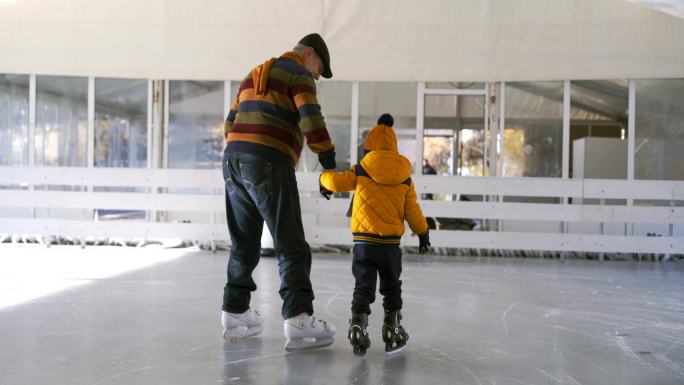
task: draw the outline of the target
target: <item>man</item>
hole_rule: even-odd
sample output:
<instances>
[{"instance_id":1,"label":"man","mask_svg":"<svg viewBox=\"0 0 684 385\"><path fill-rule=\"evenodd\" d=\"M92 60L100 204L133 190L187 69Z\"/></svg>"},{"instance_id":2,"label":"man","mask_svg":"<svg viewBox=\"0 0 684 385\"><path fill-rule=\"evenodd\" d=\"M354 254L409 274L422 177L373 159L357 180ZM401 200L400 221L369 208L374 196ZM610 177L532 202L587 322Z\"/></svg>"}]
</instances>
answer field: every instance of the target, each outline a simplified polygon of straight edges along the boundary
<instances>
[{"instance_id":1,"label":"man","mask_svg":"<svg viewBox=\"0 0 684 385\"><path fill-rule=\"evenodd\" d=\"M304 235L295 170L305 139L310 149L317 154L324 169L335 169L335 153L316 96L315 79L332 77L329 54L326 44L319 34L308 34L295 47L278 58L272 58L254 68L244 79L226 120L225 131L226 146L223 161L223 173L226 191L226 214L232 245L228 264L222 311L222 321L225 339L232 341L261 333L264 318L255 310L250 309L251 292L257 289L251 275L259 260L261 235L265 221L270 230L278 260L281 283L279 292L283 301L282 312L287 351L326 347L333 343L336 330L332 324L312 317L314 296L310 280L311 252Z\"/></svg>"}]
</instances>

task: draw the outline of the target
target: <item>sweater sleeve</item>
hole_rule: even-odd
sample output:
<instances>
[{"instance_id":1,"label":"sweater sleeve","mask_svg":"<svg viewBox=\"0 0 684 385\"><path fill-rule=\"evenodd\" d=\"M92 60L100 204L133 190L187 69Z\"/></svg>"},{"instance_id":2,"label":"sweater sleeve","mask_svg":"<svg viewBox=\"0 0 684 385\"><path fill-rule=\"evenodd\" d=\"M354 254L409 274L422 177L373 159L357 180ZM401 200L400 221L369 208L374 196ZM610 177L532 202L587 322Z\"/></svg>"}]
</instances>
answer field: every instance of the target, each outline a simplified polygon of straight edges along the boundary
<instances>
[{"instance_id":1,"label":"sweater sleeve","mask_svg":"<svg viewBox=\"0 0 684 385\"><path fill-rule=\"evenodd\" d=\"M320 175L319 182L322 186L331 191L336 192L354 191L356 187L356 178L355 165L350 170L341 172L331 171L333 170L325 171Z\"/></svg>"},{"instance_id":2,"label":"sweater sleeve","mask_svg":"<svg viewBox=\"0 0 684 385\"><path fill-rule=\"evenodd\" d=\"M405 214L405 218L414 234L420 235L425 234L428 230L428 225L417 200L417 196L412 179L409 188L407 191L404 210Z\"/></svg>"},{"instance_id":3,"label":"sweater sleeve","mask_svg":"<svg viewBox=\"0 0 684 385\"><path fill-rule=\"evenodd\" d=\"M332 143L317 99L315 82L311 75L298 75L293 77L292 96L300 118L299 125L306 139L307 144L312 151L317 154L335 149Z\"/></svg>"}]
</instances>

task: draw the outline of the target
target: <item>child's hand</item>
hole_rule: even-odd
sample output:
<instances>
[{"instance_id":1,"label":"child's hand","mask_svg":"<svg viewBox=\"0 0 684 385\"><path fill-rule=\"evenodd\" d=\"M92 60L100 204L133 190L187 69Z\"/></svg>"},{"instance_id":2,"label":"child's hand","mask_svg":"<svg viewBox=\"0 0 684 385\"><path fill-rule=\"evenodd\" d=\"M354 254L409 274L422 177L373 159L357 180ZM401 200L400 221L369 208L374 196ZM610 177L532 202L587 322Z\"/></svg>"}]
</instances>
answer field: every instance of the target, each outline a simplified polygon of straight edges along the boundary
<instances>
[{"instance_id":1,"label":"child's hand","mask_svg":"<svg viewBox=\"0 0 684 385\"><path fill-rule=\"evenodd\" d=\"M424 254L428 252L430 248L431 244L429 238L429 229L425 234L419 235L419 254Z\"/></svg>"},{"instance_id":2,"label":"child's hand","mask_svg":"<svg viewBox=\"0 0 684 385\"><path fill-rule=\"evenodd\" d=\"M326 198L328 200L330 200L331 195L332 197L333 192L327 189L321 185L319 183L319 190L322 196Z\"/></svg>"}]
</instances>

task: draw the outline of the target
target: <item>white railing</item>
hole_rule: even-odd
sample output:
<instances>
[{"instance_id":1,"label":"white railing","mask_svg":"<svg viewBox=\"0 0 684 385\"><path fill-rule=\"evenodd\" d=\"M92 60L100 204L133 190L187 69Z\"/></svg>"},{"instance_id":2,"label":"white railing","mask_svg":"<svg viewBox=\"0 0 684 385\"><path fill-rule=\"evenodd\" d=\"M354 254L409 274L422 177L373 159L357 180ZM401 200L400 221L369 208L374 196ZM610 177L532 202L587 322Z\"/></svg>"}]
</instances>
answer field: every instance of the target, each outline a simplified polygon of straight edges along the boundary
<instances>
[{"instance_id":1,"label":"white railing","mask_svg":"<svg viewBox=\"0 0 684 385\"><path fill-rule=\"evenodd\" d=\"M546 178L516 178L417 176L414 180L418 193L465 194L485 197L484 201L421 201L425 216L484 220L495 225L492 231L466 231L436 230L431 232L432 246L463 248L542 250L591 252L624 252L678 254L684 253L684 208L674 203L684 201L684 181L569 180ZM39 167L0 167L0 209L0 234L25 233L76 237L124 237L148 239L175 238L212 241L216 240L229 241L225 223L214 223L224 216L223 182L220 170ZM318 173L297 173L301 197L302 215L308 242L315 244L351 244L351 235L345 214L349 205L349 198L326 200L318 195ZM69 219L49 217L11 216L16 209L81 209L90 213L97 209L122 210L140 210L148 212L191 212L207 219L188 223L163 221L150 214L147 220L97 220L97 216L89 215ZM634 231L634 226L651 225L666 229L659 237L648 236L642 231ZM503 196L528 199L555 198L558 203L523 203L507 202ZM93 187L134 187L143 192L93 192ZM84 191L59 191L35 187L46 186L85 186ZM619 205L577 204L589 200L601 202L621 199L627 204ZM640 200L668 202L673 204L647 206L633 203ZM402 241L406 245L416 245L418 240L407 233ZM621 228L622 232L602 233L603 225ZM208 193L184 193L178 189L202 189ZM590 231L573 231L573 226L589 225ZM543 226L524 228L527 222ZM508 221L515 222L519 226L506 226Z\"/></svg>"}]
</instances>

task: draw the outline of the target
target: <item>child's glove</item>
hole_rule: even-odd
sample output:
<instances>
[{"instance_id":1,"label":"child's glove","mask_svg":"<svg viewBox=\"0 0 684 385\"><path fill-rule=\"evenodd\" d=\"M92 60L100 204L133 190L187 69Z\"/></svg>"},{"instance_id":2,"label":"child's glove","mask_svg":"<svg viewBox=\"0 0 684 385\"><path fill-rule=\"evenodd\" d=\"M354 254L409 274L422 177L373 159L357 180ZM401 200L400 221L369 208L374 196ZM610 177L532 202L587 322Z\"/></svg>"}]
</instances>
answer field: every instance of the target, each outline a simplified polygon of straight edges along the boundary
<instances>
[{"instance_id":1,"label":"child's glove","mask_svg":"<svg viewBox=\"0 0 684 385\"><path fill-rule=\"evenodd\" d=\"M326 198L328 200L330 200L330 198L333 193L333 191L331 191L325 188L323 185L319 184L319 190L322 196Z\"/></svg>"},{"instance_id":2,"label":"child's glove","mask_svg":"<svg viewBox=\"0 0 684 385\"><path fill-rule=\"evenodd\" d=\"M431 245L429 238L429 230L424 233L425 234L419 235L419 254L424 254L428 252Z\"/></svg>"}]
</instances>

